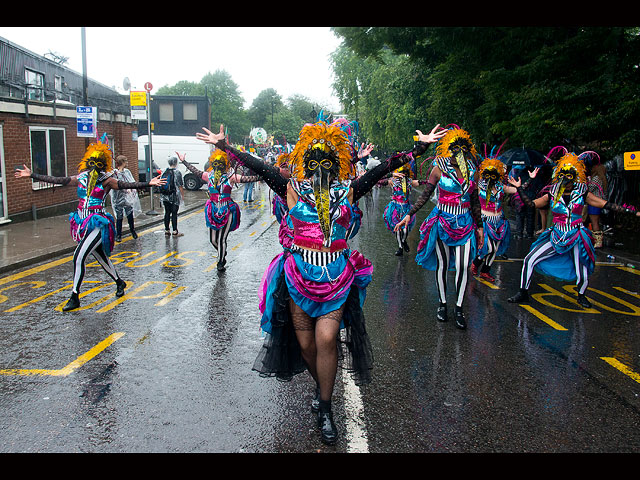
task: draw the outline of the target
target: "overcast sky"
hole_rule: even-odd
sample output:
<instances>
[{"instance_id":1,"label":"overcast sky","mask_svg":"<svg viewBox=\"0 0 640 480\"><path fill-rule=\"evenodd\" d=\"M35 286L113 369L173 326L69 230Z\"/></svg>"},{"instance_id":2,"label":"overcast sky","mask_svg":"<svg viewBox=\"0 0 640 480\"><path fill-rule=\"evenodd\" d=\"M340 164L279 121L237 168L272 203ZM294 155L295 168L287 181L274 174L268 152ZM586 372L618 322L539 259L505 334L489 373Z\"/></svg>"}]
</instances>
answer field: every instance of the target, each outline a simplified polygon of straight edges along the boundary
<instances>
[{"instance_id":1,"label":"overcast sky","mask_svg":"<svg viewBox=\"0 0 640 480\"><path fill-rule=\"evenodd\" d=\"M87 75L91 78L124 93L123 79L129 77L132 90L143 90L146 81L153 85L152 93L162 86L174 84L182 80L199 82L207 73L225 69L236 84L247 108L258 94L266 88L273 88L285 99L294 94L302 95L313 101L325 104L337 112L340 106L331 87L333 76L329 56L341 43L328 27L86 27ZM40 27L0 27L0 36L37 54L43 55L50 51L68 58L67 67L79 73L83 72L82 63L81 27Z\"/></svg>"}]
</instances>

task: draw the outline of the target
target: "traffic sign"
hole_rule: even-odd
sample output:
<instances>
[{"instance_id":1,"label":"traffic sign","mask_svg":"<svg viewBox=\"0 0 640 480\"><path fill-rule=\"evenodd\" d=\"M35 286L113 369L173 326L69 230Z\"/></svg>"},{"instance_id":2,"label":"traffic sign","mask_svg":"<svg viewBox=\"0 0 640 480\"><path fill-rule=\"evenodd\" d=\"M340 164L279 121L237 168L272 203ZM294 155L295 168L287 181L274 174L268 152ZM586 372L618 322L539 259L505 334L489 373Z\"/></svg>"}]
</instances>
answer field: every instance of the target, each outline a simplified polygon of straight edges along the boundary
<instances>
[{"instance_id":1,"label":"traffic sign","mask_svg":"<svg viewBox=\"0 0 640 480\"><path fill-rule=\"evenodd\" d=\"M633 152L624 152L624 170L640 170L640 151Z\"/></svg>"},{"instance_id":2,"label":"traffic sign","mask_svg":"<svg viewBox=\"0 0 640 480\"><path fill-rule=\"evenodd\" d=\"M77 134L78 137L97 137L97 107L87 106L76 106Z\"/></svg>"},{"instance_id":3,"label":"traffic sign","mask_svg":"<svg viewBox=\"0 0 640 480\"><path fill-rule=\"evenodd\" d=\"M151 83L150 82L146 82L144 86L145 90L148 92L150 92L151 91L153 87Z\"/></svg>"}]
</instances>

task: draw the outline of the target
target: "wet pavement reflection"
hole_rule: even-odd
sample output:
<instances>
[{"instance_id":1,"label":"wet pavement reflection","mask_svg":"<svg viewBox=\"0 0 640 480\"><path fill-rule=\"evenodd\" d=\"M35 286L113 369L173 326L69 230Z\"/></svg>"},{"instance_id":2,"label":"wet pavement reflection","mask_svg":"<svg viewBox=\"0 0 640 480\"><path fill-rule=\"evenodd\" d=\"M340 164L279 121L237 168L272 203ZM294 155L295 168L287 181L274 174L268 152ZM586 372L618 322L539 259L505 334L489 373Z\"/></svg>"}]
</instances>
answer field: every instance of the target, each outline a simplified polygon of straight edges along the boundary
<instances>
[{"instance_id":1,"label":"wet pavement reflection","mask_svg":"<svg viewBox=\"0 0 640 480\"><path fill-rule=\"evenodd\" d=\"M246 204L235 190L243 214L240 228L230 234L227 271L219 274L201 209L178 219L184 238L164 237L163 227L149 228L138 239L117 244L112 256L121 277L130 283L123 301L114 298L115 287L98 266L87 267L81 311L62 313L58 307L68 298L72 264L56 258L38 265L43 268L1 285L0 363L1 451L6 452L611 452L640 452L640 358L638 277L634 269L600 260L587 293L594 307L587 311L578 306L571 286L534 274L528 308L505 301L517 290L520 270L531 240L514 240L505 260L501 258L492 269L497 281L492 286L470 277L464 309L470 326L464 331L455 328L453 319L443 323L434 320L438 301L433 272L421 269L414 261L419 225L431 207L420 210L416 226L409 236L410 253L397 257L394 236L385 229L381 214L389 198L389 189L377 188L359 203L365 214L359 234L352 244L374 263L373 280L368 289L364 312L375 355L374 380L360 389L339 371L334 398L334 413L341 437L335 447L322 446L309 406L314 387L309 375L301 374L288 383L260 377L250 369L262 343L256 294L264 268L280 250L268 189L263 184L255 190L257 202Z\"/></svg>"}]
</instances>

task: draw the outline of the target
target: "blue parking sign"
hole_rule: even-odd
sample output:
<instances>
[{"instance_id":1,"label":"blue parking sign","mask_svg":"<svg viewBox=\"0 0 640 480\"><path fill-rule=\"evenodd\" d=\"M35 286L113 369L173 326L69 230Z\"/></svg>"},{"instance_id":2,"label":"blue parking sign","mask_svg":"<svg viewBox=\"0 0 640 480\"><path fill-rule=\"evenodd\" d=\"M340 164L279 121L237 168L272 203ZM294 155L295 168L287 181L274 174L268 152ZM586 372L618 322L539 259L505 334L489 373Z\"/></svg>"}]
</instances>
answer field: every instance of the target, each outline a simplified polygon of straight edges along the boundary
<instances>
[{"instance_id":1,"label":"blue parking sign","mask_svg":"<svg viewBox=\"0 0 640 480\"><path fill-rule=\"evenodd\" d=\"M87 106L76 106L77 132L77 137L96 137L97 133L97 107Z\"/></svg>"}]
</instances>

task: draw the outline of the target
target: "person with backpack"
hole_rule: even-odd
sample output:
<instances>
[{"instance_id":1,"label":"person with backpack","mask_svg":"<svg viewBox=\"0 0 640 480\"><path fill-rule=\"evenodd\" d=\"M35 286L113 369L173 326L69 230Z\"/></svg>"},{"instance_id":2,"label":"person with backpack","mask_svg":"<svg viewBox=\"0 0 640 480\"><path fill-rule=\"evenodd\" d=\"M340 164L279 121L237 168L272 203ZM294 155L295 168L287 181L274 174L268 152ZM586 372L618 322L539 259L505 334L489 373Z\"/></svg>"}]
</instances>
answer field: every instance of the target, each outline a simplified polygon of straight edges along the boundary
<instances>
[{"instance_id":1,"label":"person with backpack","mask_svg":"<svg viewBox=\"0 0 640 480\"><path fill-rule=\"evenodd\" d=\"M181 172L176 169L178 159L174 155L168 158L168 167L163 173L161 178L165 179L166 183L158 189L158 193L160 193L165 212L164 218L165 236L171 236L170 228L170 222L173 229L172 233L174 237L179 237L185 235L177 230L177 216L180 204L183 203L183 180Z\"/></svg>"}]
</instances>

